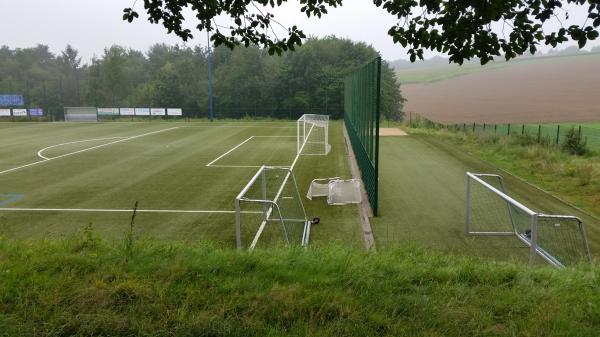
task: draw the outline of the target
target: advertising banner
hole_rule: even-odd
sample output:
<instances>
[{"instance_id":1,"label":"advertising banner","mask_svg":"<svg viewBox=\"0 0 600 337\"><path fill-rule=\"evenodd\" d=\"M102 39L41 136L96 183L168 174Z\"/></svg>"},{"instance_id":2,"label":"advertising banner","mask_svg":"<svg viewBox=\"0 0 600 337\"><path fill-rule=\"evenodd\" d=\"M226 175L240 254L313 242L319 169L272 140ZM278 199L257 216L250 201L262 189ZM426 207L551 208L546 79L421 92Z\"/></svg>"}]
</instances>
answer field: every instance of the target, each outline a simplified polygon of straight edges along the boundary
<instances>
[{"instance_id":1,"label":"advertising banner","mask_svg":"<svg viewBox=\"0 0 600 337\"><path fill-rule=\"evenodd\" d=\"M98 115L110 116L114 116L119 115L119 109L117 108L99 108L97 109Z\"/></svg>"},{"instance_id":2,"label":"advertising banner","mask_svg":"<svg viewBox=\"0 0 600 337\"><path fill-rule=\"evenodd\" d=\"M135 115L135 111L134 108L120 108L120 115L123 116L133 116Z\"/></svg>"},{"instance_id":3,"label":"advertising banner","mask_svg":"<svg viewBox=\"0 0 600 337\"><path fill-rule=\"evenodd\" d=\"M11 116L11 110L9 109L0 109L0 117L4 117Z\"/></svg>"},{"instance_id":4,"label":"advertising banner","mask_svg":"<svg viewBox=\"0 0 600 337\"><path fill-rule=\"evenodd\" d=\"M151 115L154 116L164 116L165 114L165 108L151 108Z\"/></svg>"},{"instance_id":5,"label":"advertising banner","mask_svg":"<svg viewBox=\"0 0 600 337\"><path fill-rule=\"evenodd\" d=\"M167 111L167 115L172 116L182 116L182 109L180 108L168 108Z\"/></svg>"},{"instance_id":6,"label":"advertising banner","mask_svg":"<svg viewBox=\"0 0 600 337\"><path fill-rule=\"evenodd\" d=\"M149 116L150 114L150 109L148 108L135 108L135 115L138 116Z\"/></svg>"},{"instance_id":7,"label":"advertising banner","mask_svg":"<svg viewBox=\"0 0 600 337\"><path fill-rule=\"evenodd\" d=\"M12 115L16 117L27 117L27 109L12 109Z\"/></svg>"},{"instance_id":8,"label":"advertising banner","mask_svg":"<svg viewBox=\"0 0 600 337\"><path fill-rule=\"evenodd\" d=\"M0 94L0 106L23 106L24 104L23 96L21 95L7 94Z\"/></svg>"},{"instance_id":9,"label":"advertising banner","mask_svg":"<svg viewBox=\"0 0 600 337\"><path fill-rule=\"evenodd\" d=\"M40 116L44 116L44 110L41 108L30 108L29 110L29 114L30 116L34 116L38 117Z\"/></svg>"}]
</instances>

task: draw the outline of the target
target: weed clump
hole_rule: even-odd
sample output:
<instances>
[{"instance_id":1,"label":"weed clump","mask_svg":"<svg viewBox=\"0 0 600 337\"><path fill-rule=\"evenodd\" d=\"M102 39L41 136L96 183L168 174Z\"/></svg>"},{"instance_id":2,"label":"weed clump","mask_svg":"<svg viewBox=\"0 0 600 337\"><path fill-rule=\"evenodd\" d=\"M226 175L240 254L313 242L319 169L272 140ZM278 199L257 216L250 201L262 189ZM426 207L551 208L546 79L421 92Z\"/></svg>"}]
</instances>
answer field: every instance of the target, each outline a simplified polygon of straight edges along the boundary
<instances>
[{"instance_id":1,"label":"weed clump","mask_svg":"<svg viewBox=\"0 0 600 337\"><path fill-rule=\"evenodd\" d=\"M567 132L564 140L561 147L564 151L571 154L580 156L585 154L588 152L587 145L587 139L584 139L579 132L577 132L573 126Z\"/></svg>"}]
</instances>

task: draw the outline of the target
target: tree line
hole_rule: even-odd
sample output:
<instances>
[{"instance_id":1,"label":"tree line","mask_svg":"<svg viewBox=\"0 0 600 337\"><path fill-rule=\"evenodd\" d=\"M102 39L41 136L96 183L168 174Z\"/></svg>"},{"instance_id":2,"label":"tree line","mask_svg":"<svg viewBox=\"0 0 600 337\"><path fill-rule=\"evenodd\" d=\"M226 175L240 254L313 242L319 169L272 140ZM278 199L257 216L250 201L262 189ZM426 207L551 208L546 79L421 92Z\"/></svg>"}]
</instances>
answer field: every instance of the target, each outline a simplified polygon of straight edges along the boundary
<instances>
[{"instance_id":1,"label":"tree line","mask_svg":"<svg viewBox=\"0 0 600 337\"><path fill-rule=\"evenodd\" d=\"M0 47L0 93L24 95L27 107L43 107L53 119L61 119L64 106L129 107L180 107L186 117L206 117L209 112L208 79L208 52L206 48L155 44L146 53L120 46L107 47L101 56L93 58L89 64L83 63L78 51L69 45L61 53L54 55L45 44L23 49L12 49L6 46ZM296 118L305 113L327 114L338 119L343 115L343 92L344 78L354 70L379 55L371 46L335 37L309 38L303 46L281 56L271 56L266 50L255 47L230 49L222 46L212 50L214 114L218 118L262 117L283 118ZM382 88L381 110L384 118L398 120L402 118L403 99L400 92L400 85L392 68L385 61L382 67Z\"/></svg>"}]
</instances>

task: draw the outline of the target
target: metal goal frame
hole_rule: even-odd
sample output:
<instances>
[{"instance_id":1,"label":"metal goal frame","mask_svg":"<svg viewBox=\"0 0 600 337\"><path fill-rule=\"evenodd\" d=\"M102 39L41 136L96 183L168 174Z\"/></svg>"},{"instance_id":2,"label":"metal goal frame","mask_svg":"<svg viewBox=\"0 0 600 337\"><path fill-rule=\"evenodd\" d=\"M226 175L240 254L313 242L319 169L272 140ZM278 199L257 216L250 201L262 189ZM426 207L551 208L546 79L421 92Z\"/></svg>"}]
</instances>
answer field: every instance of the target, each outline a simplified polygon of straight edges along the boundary
<instances>
[{"instance_id":1,"label":"metal goal frame","mask_svg":"<svg viewBox=\"0 0 600 337\"><path fill-rule=\"evenodd\" d=\"M591 256L583 222L579 217L568 215L552 215L536 212L507 195L503 179L500 175L494 174L487 174L467 172L466 195L466 205L465 234L473 236L515 236L522 242L529 247L529 262L531 265L535 264L537 254L550 265L561 268L565 267L564 262L560 260L538 244L538 240L539 224L540 220L573 221L577 223L583 245L583 252L588 262L591 262ZM475 183L479 184L506 202L507 210L511 220L512 231L476 231L472 230L472 185ZM519 232L511 211L511 206L516 208L529 216L530 233L525 233ZM483 177L492 177L498 179L500 183L500 190L481 179Z\"/></svg>"}]
</instances>

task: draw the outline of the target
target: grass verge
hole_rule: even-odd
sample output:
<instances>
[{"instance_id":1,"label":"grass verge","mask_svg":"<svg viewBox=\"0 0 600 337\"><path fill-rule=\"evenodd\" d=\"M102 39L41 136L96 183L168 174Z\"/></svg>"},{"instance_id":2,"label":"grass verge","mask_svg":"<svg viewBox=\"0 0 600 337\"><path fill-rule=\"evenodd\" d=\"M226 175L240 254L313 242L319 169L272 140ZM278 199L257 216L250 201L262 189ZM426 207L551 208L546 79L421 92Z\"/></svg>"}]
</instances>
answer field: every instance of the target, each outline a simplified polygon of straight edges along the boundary
<instances>
[{"instance_id":1,"label":"grass verge","mask_svg":"<svg viewBox=\"0 0 600 337\"><path fill-rule=\"evenodd\" d=\"M130 250L126 245L100 240L89 226L82 234L59 240L14 241L0 240L0 336L133 336L414 336L593 336L600 330L600 269L594 267L560 270L529 267L436 253L413 247L398 248L375 254L332 247L262 250L248 254L201 244L192 245L149 240L136 240Z\"/></svg>"}]
</instances>

